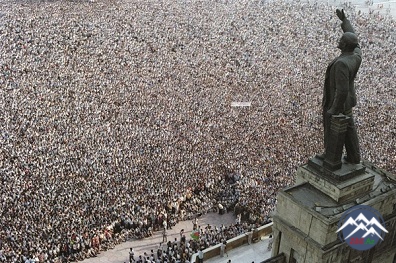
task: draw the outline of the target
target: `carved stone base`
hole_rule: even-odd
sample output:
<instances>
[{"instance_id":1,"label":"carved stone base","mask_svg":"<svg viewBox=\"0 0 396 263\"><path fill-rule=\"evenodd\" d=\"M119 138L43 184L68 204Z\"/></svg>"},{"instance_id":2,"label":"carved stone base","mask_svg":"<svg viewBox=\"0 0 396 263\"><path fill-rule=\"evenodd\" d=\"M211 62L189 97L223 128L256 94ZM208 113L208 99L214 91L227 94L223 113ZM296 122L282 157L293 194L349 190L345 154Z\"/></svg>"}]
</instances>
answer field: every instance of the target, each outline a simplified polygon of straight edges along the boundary
<instances>
[{"instance_id":1,"label":"carved stone base","mask_svg":"<svg viewBox=\"0 0 396 263\"><path fill-rule=\"evenodd\" d=\"M337 170L331 170L327 169L325 162L322 158L316 156L308 161L308 168L320 176L325 176L329 180L333 182L338 182L342 181L347 180L357 175L365 173L365 167L361 164L351 164L344 161L342 162L342 166Z\"/></svg>"},{"instance_id":2,"label":"carved stone base","mask_svg":"<svg viewBox=\"0 0 396 263\"><path fill-rule=\"evenodd\" d=\"M366 193L372 190L374 183L374 175L365 172L365 167L361 164L355 164L343 163L341 169L334 171L330 171L323 167L323 161L319 158L315 157L309 160L308 165L305 165L298 168L296 176L296 184L307 182L337 202L344 202Z\"/></svg>"}]
</instances>

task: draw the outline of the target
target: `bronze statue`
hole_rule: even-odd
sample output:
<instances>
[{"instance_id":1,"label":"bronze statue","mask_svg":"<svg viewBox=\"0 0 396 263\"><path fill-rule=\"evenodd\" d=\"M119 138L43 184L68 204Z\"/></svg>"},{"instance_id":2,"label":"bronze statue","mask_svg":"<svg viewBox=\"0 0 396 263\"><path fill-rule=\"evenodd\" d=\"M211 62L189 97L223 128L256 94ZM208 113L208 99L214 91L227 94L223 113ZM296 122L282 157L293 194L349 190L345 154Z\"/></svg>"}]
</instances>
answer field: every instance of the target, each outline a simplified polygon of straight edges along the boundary
<instances>
[{"instance_id":1,"label":"bronze statue","mask_svg":"<svg viewBox=\"0 0 396 263\"><path fill-rule=\"evenodd\" d=\"M324 138L325 154L318 156L325 160L341 158L342 154L343 146L345 146L347 154L344 158L346 162L354 164L360 163L360 153L357 133L352 115L352 108L357 104L356 94L354 84L354 80L360 66L362 58L362 53L358 43L358 39L350 22L346 17L344 11L337 9L336 14L342 22L341 26L344 32L337 46L341 51L341 55L333 60L328 66L326 71L322 106L323 108ZM344 116L345 124L345 128L343 132L337 133L334 124L340 116ZM338 169L341 165L341 160L339 160L339 164ZM338 138L338 142L333 141ZM334 146L335 143L340 145Z\"/></svg>"}]
</instances>

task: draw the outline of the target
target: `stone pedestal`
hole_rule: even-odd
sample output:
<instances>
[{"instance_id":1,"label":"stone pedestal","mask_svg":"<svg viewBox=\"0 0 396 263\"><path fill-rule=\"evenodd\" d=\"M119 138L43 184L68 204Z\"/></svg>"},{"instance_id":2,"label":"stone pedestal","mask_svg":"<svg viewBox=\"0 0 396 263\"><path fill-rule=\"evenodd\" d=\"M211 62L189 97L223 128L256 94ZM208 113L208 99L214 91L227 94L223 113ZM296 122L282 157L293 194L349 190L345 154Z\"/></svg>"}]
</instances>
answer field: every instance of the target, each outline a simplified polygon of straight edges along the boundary
<instances>
[{"instance_id":1,"label":"stone pedestal","mask_svg":"<svg viewBox=\"0 0 396 263\"><path fill-rule=\"evenodd\" d=\"M273 257L282 253L285 255L285 262L306 263L331 263L364 262L392 263L396 250L396 188L393 180L389 180L393 176L365 162L358 165L350 165L343 162L340 170L334 171L332 175L328 176L322 161L314 157L309 163L300 167L297 172L297 184L279 192L276 210L273 216L273 226L274 240L272 253ZM385 219L386 228L389 232L385 237L383 242L371 249L363 252L352 249L338 238L337 233L338 223L344 211L358 204L362 204L370 206L379 211Z\"/></svg>"},{"instance_id":2,"label":"stone pedestal","mask_svg":"<svg viewBox=\"0 0 396 263\"><path fill-rule=\"evenodd\" d=\"M370 191L373 187L374 183L374 175L365 171L365 167L361 164L355 164L343 163L341 169L334 171L330 171L325 167L324 162L320 158L314 157L305 165L298 168L296 178L296 184L307 182L337 202L343 202L351 200Z\"/></svg>"}]
</instances>

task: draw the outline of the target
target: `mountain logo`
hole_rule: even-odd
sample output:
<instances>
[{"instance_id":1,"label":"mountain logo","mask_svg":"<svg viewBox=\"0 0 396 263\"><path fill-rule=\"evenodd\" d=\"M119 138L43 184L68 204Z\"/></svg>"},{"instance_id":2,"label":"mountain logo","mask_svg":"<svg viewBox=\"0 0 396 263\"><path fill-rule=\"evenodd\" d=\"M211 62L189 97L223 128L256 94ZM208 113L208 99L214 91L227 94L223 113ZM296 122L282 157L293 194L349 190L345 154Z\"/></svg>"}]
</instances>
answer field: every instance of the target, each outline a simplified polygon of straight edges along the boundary
<instances>
[{"instance_id":1,"label":"mountain logo","mask_svg":"<svg viewBox=\"0 0 396 263\"><path fill-rule=\"evenodd\" d=\"M340 220L338 224L338 228L336 232L343 243L345 241L348 245L354 249L363 251L370 249L375 246L378 242L382 242L384 238L386 233L388 233L384 226L385 225L384 220L381 214L375 209L365 205L357 205L345 211Z\"/></svg>"}]
</instances>

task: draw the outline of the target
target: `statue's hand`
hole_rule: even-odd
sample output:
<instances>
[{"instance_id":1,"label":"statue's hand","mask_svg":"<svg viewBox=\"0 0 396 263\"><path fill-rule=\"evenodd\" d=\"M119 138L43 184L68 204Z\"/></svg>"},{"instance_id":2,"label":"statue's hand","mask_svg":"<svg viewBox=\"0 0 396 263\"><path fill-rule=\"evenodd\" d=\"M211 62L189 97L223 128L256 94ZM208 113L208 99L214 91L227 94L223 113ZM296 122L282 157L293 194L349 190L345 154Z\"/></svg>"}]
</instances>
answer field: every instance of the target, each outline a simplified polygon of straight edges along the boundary
<instances>
[{"instance_id":1,"label":"statue's hand","mask_svg":"<svg viewBox=\"0 0 396 263\"><path fill-rule=\"evenodd\" d=\"M343 21L346 17L346 16L343 9L339 10L341 9L337 9L336 12L337 15L340 20Z\"/></svg>"}]
</instances>

